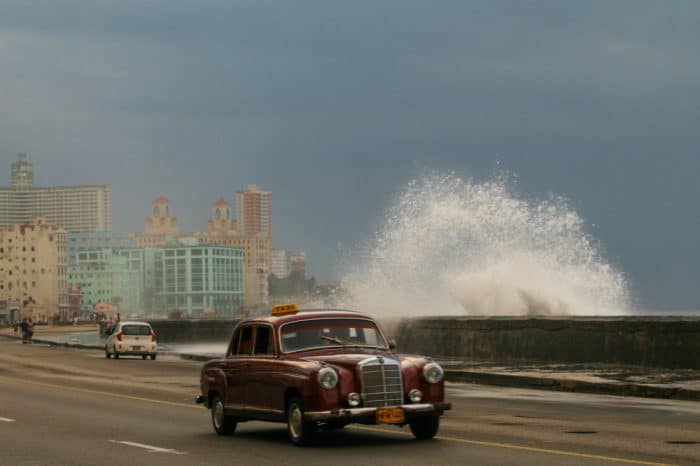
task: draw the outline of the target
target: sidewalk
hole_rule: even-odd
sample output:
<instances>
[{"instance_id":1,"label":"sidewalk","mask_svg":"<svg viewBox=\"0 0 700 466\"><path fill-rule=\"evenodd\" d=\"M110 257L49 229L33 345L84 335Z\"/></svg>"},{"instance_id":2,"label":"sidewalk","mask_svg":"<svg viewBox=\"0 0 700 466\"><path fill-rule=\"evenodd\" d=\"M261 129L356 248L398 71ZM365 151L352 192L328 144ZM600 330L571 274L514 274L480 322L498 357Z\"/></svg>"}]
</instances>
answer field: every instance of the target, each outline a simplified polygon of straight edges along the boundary
<instances>
[{"instance_id":1,"label":"sidewalk","mask_svg":"<svg viewBox=\"0 0 700 466\"><path fill-rule=\"evenodd\" d=\"M83 324L77 325L68 324L64 325L58 325L54 326L50 325L35 325L35 336L48 335L53 335L84 332L96 332L99 328L98 324ZM0 329L0 335L11 336L20 335L20 332L14 333L12 327L8 327Z\"/></svg>"},{"instance_id":2,"label":"sidewalk","mask_svg":"<svg viewBox=\"0 0 700 466\"><path fill-rule=\"evenodd\" d=\"M39 325L35 326L35 331L32 340L34 344L46 344L54 346L60 346L91 349L103 349L105 345L89 344L85 344L74 341L69 341L69 334L88 334L93 333L97 336L99 326L96 324L83 324L79 325L65 325L59 326ZM0 329L0 337L22 340L21 331L15 333L11 327Z\"/></svg>"},{"instance_id":3,"label":"sidewalk","mask_svg":"<svg viewBox=\"0 0 700 466\"><path fill-rule=\"evenodd\" d=\"M700 401L700 370L628 367L599 364L535 364L501 365L470 362L458 360L438 360L445 370L445 381L455 383L466 383L574 392ZM86 326L49 327L39 328L33 339L34 343L77 348L102 350L105 343L86 339L81 342L65 338L67 333L87 332L94 331L97 338L97 326ZM166 352L186 360L207 361L217 356L209 354ZM1 337L21 339L19 334L15 335L11 329L1 329L0 333Z\"/></svg>"},{"instance_id":4,"label":"sidewalk","mask_svg":"<svg viewBox=\"0 0 700 466\"><path fill-rule=\"evenodd\" d=\"M575 392L605 394L624 396L633 396L700 401L700 371L691 369L642 368L597 364L541 364L501 365L470 363L462 361L440 361L444 368L446 380L452 382L465 382L490 385Z\"/></svg>"}]
</instances>

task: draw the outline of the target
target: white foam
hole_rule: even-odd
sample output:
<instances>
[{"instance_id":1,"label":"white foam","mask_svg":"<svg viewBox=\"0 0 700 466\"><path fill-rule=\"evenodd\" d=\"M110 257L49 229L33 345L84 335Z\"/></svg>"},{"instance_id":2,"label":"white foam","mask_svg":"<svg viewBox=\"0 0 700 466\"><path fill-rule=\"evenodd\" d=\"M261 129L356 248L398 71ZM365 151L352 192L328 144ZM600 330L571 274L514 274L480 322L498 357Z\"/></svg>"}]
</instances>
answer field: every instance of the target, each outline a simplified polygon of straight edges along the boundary
<instances>
[{"instance_id":1,"label":"white foam","mask_svg":"<svg viewBox=\"0 0 700 466\"><path fill-rule=\"evenodd\" d=\"M482 183L449 174L433 174L410 183L389 212L384 226L364 252L351 257L343 284L350 296L349 306L378 316L471 314L476 315L514 315L537 314L576 315L626 314L629 307L625 276L601 257L595 242L584 230L584 222L562 197L528 201L514 193L512 182L504 175Z\"/></svg>"}]
</instances>

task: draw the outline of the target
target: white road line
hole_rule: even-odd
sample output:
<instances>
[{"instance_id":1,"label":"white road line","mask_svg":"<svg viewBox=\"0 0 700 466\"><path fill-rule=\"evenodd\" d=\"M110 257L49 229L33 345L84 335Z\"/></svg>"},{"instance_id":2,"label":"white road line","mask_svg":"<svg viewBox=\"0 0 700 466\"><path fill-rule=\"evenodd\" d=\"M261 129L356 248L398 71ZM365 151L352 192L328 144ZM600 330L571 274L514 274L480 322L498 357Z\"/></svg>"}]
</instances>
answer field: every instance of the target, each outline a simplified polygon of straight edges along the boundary
<instances>
[{"instance_id":1,"label":"white road line","mask_svg":"<svg viewBox=\"0 0 700 466\"><path fill-rule=\"evenodd\" d=\"M109 440L109 442L119 444L145 449L149 452L160 453L168 453L178 455L184 455L188 453L182 452L172 449L163 448L155 446L133 442L127 441L123 441Z\"/></svg>"},{"instance_id":2,"label":"white road line","mask_svg":"<svg viewBox=\"0 0 700 466\"><path fill-rule=\"evenodd\" d=\"M15 422L15 420L13 419L8 418L0 417L0 422L5 422L9 423L11 422Z\"/></svg>"}]
</instances>

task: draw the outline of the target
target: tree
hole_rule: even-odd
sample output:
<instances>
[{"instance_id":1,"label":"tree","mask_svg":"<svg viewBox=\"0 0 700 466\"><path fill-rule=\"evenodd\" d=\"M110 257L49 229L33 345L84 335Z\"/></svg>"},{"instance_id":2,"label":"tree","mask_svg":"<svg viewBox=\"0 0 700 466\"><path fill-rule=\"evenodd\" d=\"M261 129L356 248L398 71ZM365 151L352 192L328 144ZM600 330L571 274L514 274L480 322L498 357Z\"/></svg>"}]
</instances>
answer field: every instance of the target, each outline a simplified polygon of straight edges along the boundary
<instances>
[{"instance_id":1,"label":"tree","mask_svg":"<svg viewBox=\"0 0 700 466\"><path fill-rule=\"evenodd\" d=\"M279 278L274 275L270 275L268 278L268 289L269 295L273 297L296 296L304 296L312 293L316 285L315 278L312 277L307 279L302 271L294 271L284 278Z\"/></svg>"}]
</instances>

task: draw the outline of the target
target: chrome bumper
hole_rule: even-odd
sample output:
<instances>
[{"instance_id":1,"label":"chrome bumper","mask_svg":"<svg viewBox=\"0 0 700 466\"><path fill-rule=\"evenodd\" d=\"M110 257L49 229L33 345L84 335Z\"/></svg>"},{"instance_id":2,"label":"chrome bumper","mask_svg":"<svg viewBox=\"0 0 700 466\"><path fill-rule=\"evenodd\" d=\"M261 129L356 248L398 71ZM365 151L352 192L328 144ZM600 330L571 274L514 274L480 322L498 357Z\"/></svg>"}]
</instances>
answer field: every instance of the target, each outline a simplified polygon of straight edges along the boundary
<instances>
[{"instance_id":1,"label":"chrome bumper","mask_svg":"<svg viewBox=\"0 0 700 466\"><path fill-rule=\"evenodd\" d=\"M304 419L308 421L320 422L335 421L342 421L368 423L376 423L376 417L377 407L361 407L359 408L343 408L326 411L322 411L308 412L304 413ZM404 410L405 419L408 420L420 417L434 415L442 415L444 411L451 409L451 403L447 402L440 402L436 403L429 403L411 404L396 406Z\"/></svg>"}]
</instances>

